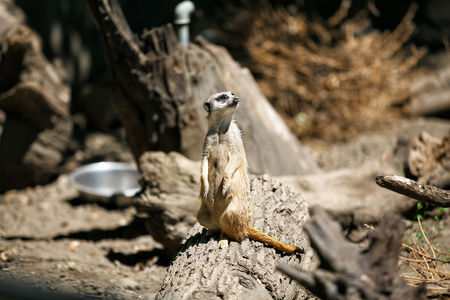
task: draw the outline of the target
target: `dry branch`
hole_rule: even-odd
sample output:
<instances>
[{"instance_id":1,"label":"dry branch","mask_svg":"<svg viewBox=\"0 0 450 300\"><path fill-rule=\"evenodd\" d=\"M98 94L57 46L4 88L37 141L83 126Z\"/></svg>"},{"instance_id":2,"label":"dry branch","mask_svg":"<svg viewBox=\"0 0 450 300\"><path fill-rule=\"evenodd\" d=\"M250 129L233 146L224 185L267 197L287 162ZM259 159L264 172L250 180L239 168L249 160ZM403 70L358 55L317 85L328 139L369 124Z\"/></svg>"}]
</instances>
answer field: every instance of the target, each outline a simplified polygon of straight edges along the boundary
<instances>
[{"instance_id":1,"label":"dry branch","mask_svg":"<svg viewBox=\"0 0 450 300\"><path fill-rule=\"evenodd\" d=\"M416 181L400 176L392 175L394 176L377 176L375 179L376 183L381 187L389 189L395 192L399 193L417 200L421 201L440 207L450 207L450 192L445 190L440 189L434 186L418 184Z\"/></svg>"}]
</instances>

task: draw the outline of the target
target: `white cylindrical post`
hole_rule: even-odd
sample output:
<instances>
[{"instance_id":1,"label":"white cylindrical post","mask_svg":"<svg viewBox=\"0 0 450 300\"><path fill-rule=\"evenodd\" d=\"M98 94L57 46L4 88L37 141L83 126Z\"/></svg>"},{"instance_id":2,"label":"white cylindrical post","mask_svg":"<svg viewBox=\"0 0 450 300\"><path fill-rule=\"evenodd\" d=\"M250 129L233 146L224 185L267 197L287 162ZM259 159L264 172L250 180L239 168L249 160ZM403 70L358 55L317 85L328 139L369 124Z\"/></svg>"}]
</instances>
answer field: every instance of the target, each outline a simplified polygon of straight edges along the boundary
<instances>
[{"instance_id":1,"label":"white cylindrical post","mask_svg":"<svg viewBox=\"0 0 450 300\"><path fill-rule=\"evenodd\" d=\"M178 36L180 43L186 46L189 44L189 29L190 17L191 13L195 10L195 6L193 2L191 1L181 1L175 8L175 24L179 25L178 34Z\"/></svg>"}]
</instances>

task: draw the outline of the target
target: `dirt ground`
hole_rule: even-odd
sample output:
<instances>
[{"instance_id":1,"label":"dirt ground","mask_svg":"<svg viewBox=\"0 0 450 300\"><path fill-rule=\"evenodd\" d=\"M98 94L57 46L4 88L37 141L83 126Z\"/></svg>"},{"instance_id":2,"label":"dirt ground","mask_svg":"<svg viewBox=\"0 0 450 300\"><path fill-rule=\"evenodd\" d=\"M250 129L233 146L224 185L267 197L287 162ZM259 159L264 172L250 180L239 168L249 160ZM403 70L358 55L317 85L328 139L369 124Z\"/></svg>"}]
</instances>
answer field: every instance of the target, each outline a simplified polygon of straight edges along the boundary
<instances>
[{"instance_id":1,"label":"dirt ground","mask_svg":"<svg viewBox=\"0 0 450 300\"><path fill-rule=\"evenodd\" d=\"M162 246L150 237L145 229L143 216L138 216L133 206L118 207L115 203L97 202L83 198L80 194L69 182L67 172L48 185L32 187L17 191L11 190L0 196L0 299L36 299L36 290L56 294L58 299L73 297L87 299L105 298L118 299L153 299L159 287L169 262L163 256ZM100 160L131 161L132 157L123 141L114 134L94 133L82 137L82 146L68 159L66 169L71 169L80 164ZM48 299L52 295L45 294L38 299ZM16 298L5 297L9 295L16 295ZM24 287L33 288L27 291Z\"/></svg>"},{"instance_id":2,"label":"dirt ground","mask_svg":"<svg viewBox=\"0 0 450 300\"><path fill-rule=\"evenodd\" d=\"M153 299L153 294L157 292L168 263L159 258L163 248L146 233L142 218L136 215L134 207L117 208L87 202L80 198L77 191L69 184L67 175L62 175L54 183L38 188L17 192L10 192L3 196L0 205L1 232L0 248L7 249L4 253L6 261L0 263L0 282L6 283L10 282L19 283L46 291L77 296L86 299L104 297L119 299Z\"/></svg>"},{"instance_id":3,"label":"dirt ground","mask_svg":"<svg viewBox=\"0 0 450 300\"><path fill-rule=\"evenodd\" d=\"M137 215L133 206L118 207L113 203L93 202L81 197L79 193L68 181L68 174L64 173L49 185L32 187L20 191L12 190L0 196L0 299L70 299L74 298L93 299L153 299L159 289L169 262L164 256L164 249L148 235L144 225L144 216ZM113 135L93 133L85 137L83 149L74 152L74 157L83 157L85 161L103 158L129 161L132 157L126 151L126 146ZM372 159L377 154L366 147L343 145L323 150L324 155L315 158L323 170L328 170L346 166L336 165L336 161L343 162L345 156L348 163L355 162L348 156L357 157L361 163L368 159ZM440 214L435 209L425 222L424 228L432 244L444 251L450 251L450 220L448 211ZM405 244L412 244L411 236L422 245L417 222L409 222L409 228L405 235ZM403 273L413 274L403 261L399 262L400 269ZM433 219L438 213L439 221ZM314 152L316 148L311 148L307 151ZM408 257L408 253L404 251L402 255Z\"/></svg>"}]
</instances>

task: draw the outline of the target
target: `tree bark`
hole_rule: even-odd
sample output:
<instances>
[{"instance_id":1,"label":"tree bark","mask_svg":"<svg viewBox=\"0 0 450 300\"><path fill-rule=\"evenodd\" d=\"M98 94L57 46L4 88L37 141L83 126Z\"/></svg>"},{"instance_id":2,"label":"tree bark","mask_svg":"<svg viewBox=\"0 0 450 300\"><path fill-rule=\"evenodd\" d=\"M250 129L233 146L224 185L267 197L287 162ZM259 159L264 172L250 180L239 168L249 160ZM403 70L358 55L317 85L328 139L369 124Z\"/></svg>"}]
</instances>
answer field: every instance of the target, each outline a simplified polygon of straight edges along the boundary
<instances>
[{"instance_id":1,"label":"tree bark","mask_svg":"<svg viewBox=\"0 0 450 300\"><path fill-rule=\"evenodd\" d=\"M25 25L23 13L15 6L13 1L1 1L0 7L0 73L0 192L14 188L21 188L32 185L45 183L58 173L58 166L62 159L71 137L72 127L69 110L70 100L70 88L62 82L62 77L54 66L50 64L43 54L39 37Z\"/></svg>"},{"instance_id":2,"label":"tree bark","mask_svg":"<svg viewBox=\"0 0 450 300\"><path fill-rule=\"evenodd\" d=\"M207 125L202 104L211 94L226 90L233 90L243 100L237 114L238 123L243 131L251 172L258 174L265 173L276 175L315 173L318 169L304 152L299 142L269 104L266 98L262 95L248 70L241 68L224 48L212 45L201 39L186 47L179 44L171 25L165 26L144 32L140 38L133 35L116 0L87 0L94 19L102 35L108 55L114 93L114 103L123 121L129 144L137 161L145 151L159 150L164 152L177 151L191 159L199 160Z\"/></svg>"},{"instance_id":3,"label":"tree bark","mask_svg":"<svg viewBox=\"0 0 450 300\"><path fill-rule=\"evenodd\" d=\"M307 206L303 199L290 187L283 184L264 175L259 177L251 177L251 196L253 201L254 227L259 230L275 237L285 244L299 246L305 248L305 253L289 255L278 252L274 249L259 242L247 239L241 242L231 241L228 249L218 249L219 235L207 236L206 230L198 224L195 225L170 266L163 281L161 289L157 295L157 299L303 299L312 297L302 286L295 284L284 275L276 271L276 266L280 263L287 263L306 270L310 269L316 261L304 231L303 226L308 218Z\"/></svg>"},{"instance_id":4,"label":"tree bark","mask_svg":"<svg viewBox=\"0 0 450 300\"><path fill-rule=\"evenodd\" d=\"M317 252L321 261L320 267L312 273L306 272L286 264L280 265L279 269L296 280L322 299L371 299L375 300L384 299L426 299L426 291L424 286L413 288L406 285L397 273L397 262L401 247L402 240L404 236L405 225L399 216L394 214L386 214L381 220L378 228L369 232L369 236L373 242L369 249L364 251L344 238L339 223L333 221L321 206L313 206L311 210L311 218L305 226L313 247Z\"/></svg>"}]
</instances>

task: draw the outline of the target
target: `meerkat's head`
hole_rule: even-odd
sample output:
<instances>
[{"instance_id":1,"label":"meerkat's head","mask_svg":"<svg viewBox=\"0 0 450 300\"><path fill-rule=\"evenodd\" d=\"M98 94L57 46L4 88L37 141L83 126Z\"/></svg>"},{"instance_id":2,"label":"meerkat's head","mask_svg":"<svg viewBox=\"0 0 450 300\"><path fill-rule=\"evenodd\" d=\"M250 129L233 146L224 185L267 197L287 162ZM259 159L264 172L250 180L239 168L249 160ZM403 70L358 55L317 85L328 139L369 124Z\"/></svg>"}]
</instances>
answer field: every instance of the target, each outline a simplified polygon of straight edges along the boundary
<instances>
[{"instance_id":1,"label":"meerkat's head","mask_svg":"<svg viewBox=\"0 0 450 300\"><path fill-rule=\"evenodd\" d=\"M204 109L208 112L208 116L219 112L227 114L229 113L232 115L238 106L239 102L239 97L235 96L231 91L216 93L209 97L209 99L205 101L203 105Z\"/></svg>"}]
</instances>

